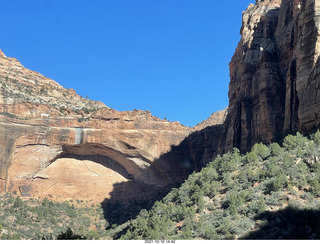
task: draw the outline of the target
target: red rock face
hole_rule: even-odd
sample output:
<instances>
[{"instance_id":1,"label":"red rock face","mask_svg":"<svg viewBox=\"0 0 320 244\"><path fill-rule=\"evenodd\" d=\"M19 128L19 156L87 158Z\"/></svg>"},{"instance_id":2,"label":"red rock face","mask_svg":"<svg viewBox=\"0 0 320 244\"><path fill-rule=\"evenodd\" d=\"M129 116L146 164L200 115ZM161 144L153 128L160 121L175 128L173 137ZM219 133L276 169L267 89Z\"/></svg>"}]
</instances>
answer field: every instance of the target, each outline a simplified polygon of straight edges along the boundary
<instances>
[{"instance_id":1,"label":"red rock face","mask_svg":"<svg viewBox=\"0 0 320 244\"><path fill-rule=\"evenodd\" d=\"M241 31L242 37L230 63L229 113L225 124L226 138L223 147L224 151L229 150L233 147L237 147L242 150L247 150L257 142L269 142L276 137L288 132L301 131L308 131L319 124L318 112L320 107L318 94L319 86L319 28L319 1L311 0L303 1L281 0L270 0L268 1L257 1L255 5L250 5L243 15L243 23Z\"/></svg>"},{"instance_id":2,"label":"red rock face","mask_svg":"<svg viewBox=\"0 0 320 244\"><path fill-rule=\"evenodd\" d=\"M266 142L271 140L276 131L281 131L282 127L281 121L283 116L282 106L283 86L278 70L278 58L276 52L276 45L274 39L274 33L277 25L280 5L281 1L258 1L255 6L251 5L248 8L243 14L243 23L241 31L242 36L234 55L230 63L229 107L229 113L226 124L226 134L225 149L229 150L234 147L244 150L248 149L256 142L261 141Z\"/></svg>"},{"instance_id":3,"label":"red rock face","mask_svg":"<svg viewBox=\"0 0 320 244\"><path fill-rule=\"evenodd\" d=\"M255 143L262 142L267 143L280 138L288 133L297 131L308 132L319 125L319 112L320 108L319 99L320 70L319 51L319 34L320 22L319 18L320 2L313 0L300 1L296 0L258 0L255 5L251 4L243 14L243 21L241 31L241 38L230 64L229 104L227 116L223 125L203 127L198 131L191 134L182 142L178 148L174 148L166 157L176 158L177 161L190 163L192 170L198 170L209 162L217 155L228 151L235 147L243 151L249 150Z\"/></svg>"},{"instance_id":4,"label":"red rock face","mask_svg":"<svg viewBox=\"0 0 320 244\"><path fill-rule=\"evenodd\" d=\"M0 191L17 191L23 196L45 196L59 199L72 198L93 199L100 202L109 197L115 185L132 181L137 181L146 185L163 186L169 183L166 176L169 172L163 168L154 168L153 162L163 154L170 150L172 145L177 145L190 133L191 128L183 126L177 122L169 122L152 116L150 112L136 110L125 112L119 112L109 108L100 102L96 102L85 99L76 94L72 89L65 89L56 82L37 73L24 68L17 60L0 55L0 130L1 137L0 148Z\"/></svg>"}]
</instances>

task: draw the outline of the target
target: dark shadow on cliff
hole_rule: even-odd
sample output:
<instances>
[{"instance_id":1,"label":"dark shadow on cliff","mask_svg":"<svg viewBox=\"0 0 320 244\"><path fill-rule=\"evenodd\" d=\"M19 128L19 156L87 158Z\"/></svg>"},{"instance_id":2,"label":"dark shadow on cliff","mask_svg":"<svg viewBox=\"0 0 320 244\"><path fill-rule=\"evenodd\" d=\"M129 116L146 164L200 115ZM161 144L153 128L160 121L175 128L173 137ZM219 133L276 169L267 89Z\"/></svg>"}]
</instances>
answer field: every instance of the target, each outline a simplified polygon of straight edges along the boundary
<instances>
[{"instance_id":1,"label":"dark shadow on cliff","mask_svg":"<svg viewBox=\"0 0 320 244\"><path fill-rule=\"evenodd\" d=\"M263 213L259 215L255 218L256 222L261 226L259 230L254 231L250 232L239 239L271 240L280 239L291 239L301 240L320 239L320 210L308 209L298 209L290 206L284 209L274 212L268 211Z\"/></svg>"},{"instance_id":2,"label":"dark shadow on cliff","mask_svg":"<svg viewBox=\"0 0 320 244\"><path fill-rule=\"evenodd\" d=\"M126 182L113 184L114 188L110 195L111 197L106 199L101 203L104 213L105 218L108 222L110 227L115 227L115 225L119 225L124 223L127 221L136 217L143 208L149 210L157 200L158 201L161 200L173 187L177 187L179 184L170 185L163 187L151 185L146 184L142 182L133 180Z\"/></svg>"},{"instance_id":3,"label":"dark shadow on cliff","mask_svg":"<svg viewBox=\"0 0 320 244\"><path fill-rule=\"evenodd\" d=\"M223 148L221 145L225 137L223 131L223 125L216 125L207 127L199 131L195 131L188 136L177 146L172 146L170 151L162 155L152 163L152 167L161 174L162 178L168 183L182 182L187 179L188 176L195 171L199 171L210 162L219 154L223 153Z\"/></svg>"},{"instance_id":4,"label":"dark shadow on cliff","mask_svg":"<svg viewBox=\"0 0 320 244\"><path fill-rule=\"evenodd\" d=\"M249 90L245 93L241 92L234 102L231 97L235 94L229 94L229 103L228 114L224 123L220 125L209 126L201 130L193 132L178 145L172 147L170 151L162 155L152 163L152 167L159 172L164 179L169 183L178 182L182 182L194 171L198 172L216 157L236 147L244 154L251 149L255 143L269 143L264 136L255 131L254 124L254 104L260 101L260 93L256 97L252 97L252 89L260 90L260 84L252 84L254 75L265 63L273 63L270 71L274 72L274 76L275 80L273 82L267 81L266 86L261 92L265 93L269 114L268 118L272 121L273 133L283 133L285 94L285 77L282 77L278 68L279 57L277 51L272 49L266 49L261 53L261 46L266 39L272 39L276 30L280 8L275 8L267 11L261 20L255 28L250 46L244 46L244 50L249 56L245 58L250 58L250 52L254 57L257 51L261 56L256 63L246 62L242 70L251 75L247 79ZM280 110L274 113L274 108L279 106L280 103ZM262 124L266 121L259 121ZM228 133L228 141L226 141Z\"/></svg>"},{"instance_id":5,"label":"dark shadow on cliff","mask_svg":"<svg viewBox=\"0 0 320 244\"><path fill-rule=\"evenodd\" d=\"M137 180L132 180L118 184L114 184L114 188L110 195L110 198L105 199L101 204L104 211L104 215L110 226L120 225L131 219L136 217L142 209L150 210L154 203L166 196L173 187L178 187L193 171L198 171L213 159L217 155L219 140L222 134L223 125L217 125L208 127L192 133L187 137L177 146L172 146L170 151L162 155L151 164L151 169L165 181L167 186L161 186L149 185Z\"/></svg>"}]
</instances>

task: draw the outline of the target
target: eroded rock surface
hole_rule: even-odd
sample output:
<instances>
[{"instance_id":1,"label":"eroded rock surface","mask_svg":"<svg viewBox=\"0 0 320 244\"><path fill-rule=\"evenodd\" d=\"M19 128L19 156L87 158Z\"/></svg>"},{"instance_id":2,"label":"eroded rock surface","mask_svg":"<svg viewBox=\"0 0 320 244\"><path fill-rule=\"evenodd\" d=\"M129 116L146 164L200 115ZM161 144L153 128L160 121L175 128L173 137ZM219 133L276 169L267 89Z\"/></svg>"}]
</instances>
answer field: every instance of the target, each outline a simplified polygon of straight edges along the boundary
<instances>
[{"instance_id":1,"label":"eroded rock surface","mask_svg":"<svg viewBox=\"0 0 320 244\"><path fill-rule=\"evenodd\" d=\"M288 133L297 132L310 132L315 128L319 127L320 91L319 31L320 1L312 0L257 0L255 4L251 4L243 14L242 26L240 31L241 38L229 65L230 69L229 100L228 112L223 125L216 125L200 128L182 141L179 147L174 147L172 151L165 155L162 159L180 162L174 170L182 172L186 164L189 168L189 172L200 169L218 155L237 147L243 152L247 151L256 143L262 142L267 143L281 138ZM171 163L165 167L172 167Z\"/></svg>"},{"instance_id":2,"label":"eroded rock surface","mask_svg":"<svg viewBox=\"0 0 320 244\"><path fill-rule=\"evenodd\" d=\"M168 172L161 168L154 168L152 164L154 160L171 149L171 145L177 145L190 133L191 128L183 126L177 122L169 122L152 116L150 112L137 110L124 112L120 112L109 108L100 102L91 101L83 98L75 93L72 89L65 89L54 81L24 67L15 58L7 58L1 51L0 60L0 131L1 135L0 182L1 191L15 191L20 192L22 196L48 196L54 198L86 198L101 201L110 196L114 186L130 181L139 181L141 185L163 186L171 183L166 180Z\"/></svg>"},{"instance_id":3,"label":"eroded rock surface","mask_svg":"<svg viewBox=\"0 0 320 244\"><path fill-rule=\"evenodd\" d=\"M264 1L256 1L256 5L250 5L243 15L243 22L241 30L242 37L230 63L229 111L225 126L226 136L222 147L225 151L235 147L245 150L249 149L255 142L269 142L276 137L289 132L300 131L309 131L319 125L319 118L320 98L318 93L319 87L319 26L320 2L315 0L266 0Z\"/></svg>"}]
</instances>

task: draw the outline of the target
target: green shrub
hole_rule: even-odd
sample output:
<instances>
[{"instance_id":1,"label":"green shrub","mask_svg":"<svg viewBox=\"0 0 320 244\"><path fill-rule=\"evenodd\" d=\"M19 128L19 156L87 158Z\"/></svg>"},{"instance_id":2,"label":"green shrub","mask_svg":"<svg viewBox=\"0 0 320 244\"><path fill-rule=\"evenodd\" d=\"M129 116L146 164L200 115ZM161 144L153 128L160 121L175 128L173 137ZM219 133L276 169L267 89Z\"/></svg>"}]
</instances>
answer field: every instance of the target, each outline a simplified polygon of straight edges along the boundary
<instances>
[{"instance_id":1,"label":"green shrub","mask_svg":"<svg viewBox=\"0 0 320 244\"><path fill-rule=\"evenodd\" d=\"M289 135L284 139L283 146L285 149L292 150L299 150L300 148L304 148L308 143L308 139L298 132L297 131L296 136L290 135Z\"/></svg>"},{"instance_id":2,"label":"green shrub","mask_svg":"<svg viewBox=\"0 0 320 244\"><path fill-rule=\"evenodd\" d=\"M270 152L271 156L275 156L279 158L280 159L281 159L284 153L283 147L282 149L278 143L272 143L270 146Z\"/></svg>"},{"instance_id":3,"label":"green shrub","mask_svg":"<svg viewBox=\"0 0 320 244\"><path fill-rule=\"evenodd\" d=\"M246 159L247 163L251 164L256 165L259 161L258 155L253 151L250 152L246 154Z\"/></svg>"},{"instance_id":4,"label":"green shrub","mask_svg":"<svg viewBox=\"0 0 320 244\"><path fill-rule=\"evenodd\" d=\"M310 180L309 183L311 188L310 189L311 193L316 197L320 197L320 185L319 180L314 178L315 179Z\"/></svg>"},{"instance_id":5,"label":"green shrub","mask_svg":"<svg viewBox=\"0 0 320 244\"><path fill-rule=\"evenodd\" d=\"M217 233L215 229L215 227L211 226L206 226L204 230L204 232L202 236L204 239L211 240L216 240L220 239L218 234Z\"/></svg>"},{"instance_id":6,"label":"green shrub","mask_svg":"<svg viewBox=\"0 0 320 244\"><path fill-rule=\"evenodd\" d=\"M271 180L272 181L268 184L267 188L267 192L277 191L282 190L287 186L287 177L284 173L280 172Z\"/></svg>"},{"instance_id":7,"label":"green shrub","mask_svg":"<svg viewBox=\"0 0 320 244\"><path fill-rule=\"evenodd\" d=\"M73 232L69 226L65 232L61 232L56 238L58 240L78 240L87 239L84 237L73 233Z\"/></svg>"},{"instance_id":8,"label":"green shrub","mask_svg":"<svg viewBox=\"0 0 320 244\"><path fill-rule=\"evenodd\" d=\"M314 197L311 193L307 192L304 192L301 196L301 198L307 200L307 201L311 201L315 198Z\"/></svg>"},{"instance_id":9,"label":"green shrub","mask_svg":"<svg viewBox=\"0 0 320 244\"><path fill-rule=\"evenodd\" d=\"M272 192L270 196L267 197L265 201L266 205L273 206L281 206L287 199L285 195L284 196L282 192Z\"/></svg>"},{"instance_id":10,"label":"green shrub","mask_svg":"<svg viewBox=\"0 0 320 244\"><path fill-rule=\"evenodd\" d=\"M261 143L257 144L255 144L252 150L252 152L256 153L256 155L260 157L263 160L267 159L266 158L270 156L270 149L265 145Z\"/></svg>"},{"instance_id":11,"label":"green shrub","mask_svg":"<svg viewBox=\"0 0 320 244\"><path fill-rule=\"evenodd\" d=\"M312 135L314 136L311 136L311 138L315 143L315 144L319 146L320 144L320 132L318 129L317 132Z\"/></svg>"},{"instance_id":12,"label":"green shrub","mask_svg":"<svg viewBox=\"0 0 320 244\"><path fill-rule=\"evenodd\" d=\"M206 208L210 211L212 211L216 209L216 207L215 203L209 202L206 206Z\"/></svg>"}]
</instances>

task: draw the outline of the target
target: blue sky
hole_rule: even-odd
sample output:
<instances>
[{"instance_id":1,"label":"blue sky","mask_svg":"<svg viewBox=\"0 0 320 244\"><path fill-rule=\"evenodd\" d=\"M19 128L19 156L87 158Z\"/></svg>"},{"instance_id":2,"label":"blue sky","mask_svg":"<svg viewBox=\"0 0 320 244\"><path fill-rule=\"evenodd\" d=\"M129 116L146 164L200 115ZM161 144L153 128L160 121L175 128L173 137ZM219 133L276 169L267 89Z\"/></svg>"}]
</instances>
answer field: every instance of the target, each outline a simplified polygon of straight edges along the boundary
<instances>
[{"instance_id":1,"label":"blue sky","mask_svg":"<svg viewBox=\"0 0 320 244\"><path fill-rule=\"evenodd\" d=\"M153 115L190 126L194 125L209 117L212 113L228 106L229 63L240 38L241 14L253 0L231 0L227 1L207 0L37 0L11 0L1 2L0 29L1 34L0 47L7 56L16 58L26 67L53 79L66 88L72 88L79 94L94 100L101 101L110 107L120 111L137 109L150 110Z\"/></svg>"}]
</instances>

